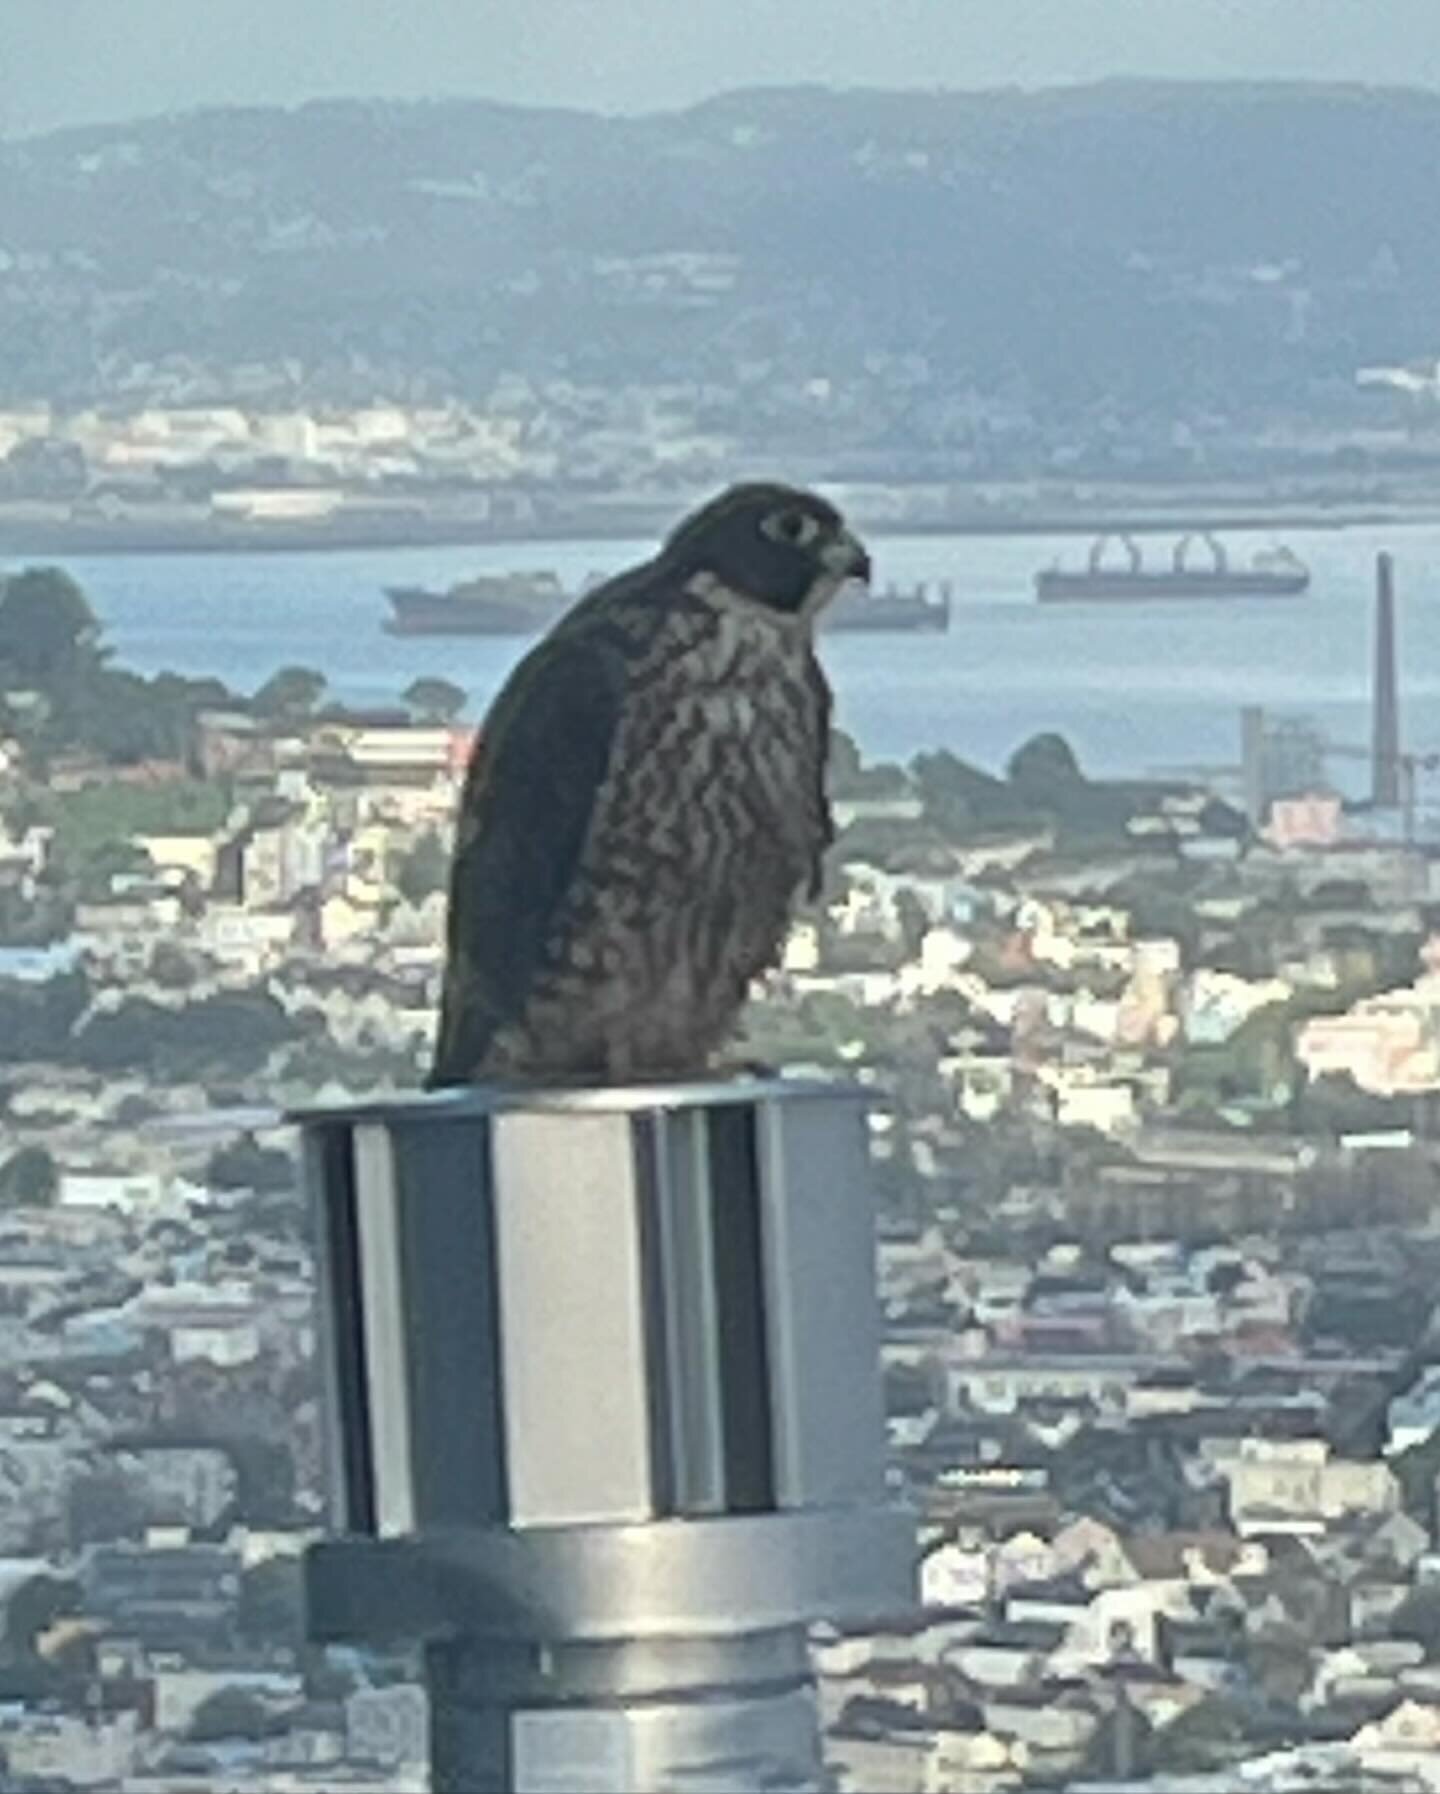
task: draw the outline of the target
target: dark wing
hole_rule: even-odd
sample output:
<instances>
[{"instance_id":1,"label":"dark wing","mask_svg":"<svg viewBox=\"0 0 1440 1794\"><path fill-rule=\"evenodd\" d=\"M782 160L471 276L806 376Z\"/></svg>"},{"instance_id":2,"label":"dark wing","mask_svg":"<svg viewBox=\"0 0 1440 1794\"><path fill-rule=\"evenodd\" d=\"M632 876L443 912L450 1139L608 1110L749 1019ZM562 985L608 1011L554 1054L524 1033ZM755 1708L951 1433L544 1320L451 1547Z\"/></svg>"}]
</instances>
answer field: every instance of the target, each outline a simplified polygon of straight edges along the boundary
<instances>
[{"instance_id":1,"label":"dark wing","mask_svg":"<svg viewBox=\"0 0 1440 1794\"><path fill-rule=\"evenodd\" d=\"M817 710L817 787L814 796L819 827L807 894L809 901L818 901L823 889L824 855L835 839L833 819L828 797L827 778L832 726L833 699L829 683L817 657L812 652L806 668L807 679Z\"/></svg>"},{"instance_id":2,"label":"dark wing","mask_svg":"<svg viewBox=\"0 0 1440 1794\"><path fill-rule=\"evenodd\" d=\"M524 662L499 700L469 768L459 813L448 922L448 957L440 1029L430 1086L464 1083L472 1077L496 1030L521 1014L564 899L576 875L599 793L606 778L626 684L625 662L617 646L598 632L553 635Z\"/></svg>"}]
</instances>

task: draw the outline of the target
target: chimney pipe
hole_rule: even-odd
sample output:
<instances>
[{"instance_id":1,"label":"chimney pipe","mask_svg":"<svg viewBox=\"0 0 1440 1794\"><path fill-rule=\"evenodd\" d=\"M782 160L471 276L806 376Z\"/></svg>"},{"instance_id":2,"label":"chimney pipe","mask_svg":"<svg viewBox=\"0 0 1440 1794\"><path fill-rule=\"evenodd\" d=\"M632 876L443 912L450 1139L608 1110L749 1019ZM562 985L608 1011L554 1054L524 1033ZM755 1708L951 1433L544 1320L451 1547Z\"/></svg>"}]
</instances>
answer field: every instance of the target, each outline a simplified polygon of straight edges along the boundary
<instances>
[{"instance_id":1,"label":"chimney pipe","mask_svg":"<svg viewBox=\"0 0 1440 1794\"><path fill-rule=\"evenodd\" d=\"M1377 565L1373 707L1373 803L1378 807L1393 809L1400 804L1400 748L1395 627L1395 607L1392 556L1387 552L1379 554Z\"/></svg>"}]
</instances>

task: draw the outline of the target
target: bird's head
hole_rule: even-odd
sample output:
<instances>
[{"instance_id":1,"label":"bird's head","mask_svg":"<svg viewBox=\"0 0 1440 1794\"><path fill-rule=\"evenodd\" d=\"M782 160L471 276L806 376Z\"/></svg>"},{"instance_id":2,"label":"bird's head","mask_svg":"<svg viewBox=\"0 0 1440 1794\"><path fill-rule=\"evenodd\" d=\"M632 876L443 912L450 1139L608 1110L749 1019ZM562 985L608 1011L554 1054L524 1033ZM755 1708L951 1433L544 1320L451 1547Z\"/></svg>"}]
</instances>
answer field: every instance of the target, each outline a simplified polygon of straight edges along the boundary
<instances>
[{"instance_id":1,"label":"bird's head","mask_svg":"<svg viewBox=\"0 0 1440 1794\"><path fill-rule=\"evenodd\" d=\"M758 483L734 486L686 518L667 539L661 558L688 578L698 574L711 575L731 591L784 616L812 619L848 581L870 579L870 556L833 506L816 494L778 484Z\"/></svg>"}]
</instances>

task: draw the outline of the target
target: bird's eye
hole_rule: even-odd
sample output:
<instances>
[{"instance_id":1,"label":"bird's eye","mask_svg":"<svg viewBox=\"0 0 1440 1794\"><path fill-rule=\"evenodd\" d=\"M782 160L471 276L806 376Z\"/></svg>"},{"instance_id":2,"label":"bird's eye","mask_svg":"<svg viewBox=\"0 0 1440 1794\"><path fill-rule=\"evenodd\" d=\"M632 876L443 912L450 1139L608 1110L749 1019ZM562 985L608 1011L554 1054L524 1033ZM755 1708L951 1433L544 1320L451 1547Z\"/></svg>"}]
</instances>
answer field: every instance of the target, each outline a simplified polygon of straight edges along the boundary
<instances>
[{"instance_id":1,"label":"bird's eye","mask_svg":"<svg viewBox=\"0 0 1440 1794\"><path fill-rule=\"evenodd\" d=\"M772 539L793 545L806 546L818 535L820 526L814 518L802 511L787 509L770 514L764 521L762 528Z\"/></svg>"}]
</instances>

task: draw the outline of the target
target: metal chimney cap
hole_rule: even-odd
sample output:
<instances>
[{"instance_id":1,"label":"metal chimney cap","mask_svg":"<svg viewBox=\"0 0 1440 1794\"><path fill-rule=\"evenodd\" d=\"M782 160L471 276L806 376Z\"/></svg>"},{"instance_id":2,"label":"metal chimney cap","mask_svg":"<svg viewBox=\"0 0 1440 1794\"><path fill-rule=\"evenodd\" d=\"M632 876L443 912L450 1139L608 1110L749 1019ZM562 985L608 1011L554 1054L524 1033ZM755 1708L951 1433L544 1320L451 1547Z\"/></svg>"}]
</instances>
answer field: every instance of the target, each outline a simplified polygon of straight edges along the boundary
<instances>
[{"instance_id":1,"label":"metal chimney cap","mask_svg":"<svg viewBox=\"0 0 1440 1794\"><path fill-rule=\"evenodd\" d=\"M773 1078L751 1077L659 1081L612 1086L595 1085L486 1084L432 1091L405 1092L340 1106L304 1107L286 1111L283 1120L301 1126L366 1123L403 1124L475 1121L499 1113L523 1111L555 1113L610 1114L762 1104L776 1100L848 1100L874 1105L884 1094L851 1080L781 1076Z\"/></svg>"}]
</instances>

